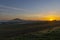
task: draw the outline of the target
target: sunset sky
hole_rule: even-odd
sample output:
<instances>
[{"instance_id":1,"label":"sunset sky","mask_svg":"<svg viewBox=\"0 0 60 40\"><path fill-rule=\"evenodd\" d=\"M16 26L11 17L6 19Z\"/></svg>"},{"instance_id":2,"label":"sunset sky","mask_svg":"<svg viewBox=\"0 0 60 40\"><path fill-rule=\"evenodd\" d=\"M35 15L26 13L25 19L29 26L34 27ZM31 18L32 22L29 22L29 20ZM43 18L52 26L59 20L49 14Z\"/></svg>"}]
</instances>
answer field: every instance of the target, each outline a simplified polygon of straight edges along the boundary
<instances>
[{"instance_id":1,"label":"sunset sky","mask_svg":"<svg viewBox=\"0 0 60 40\"><path fill-rule=\"evenodd\" d=\"M0 20L8 20L16 18L24 19L29 20L50 20L48 19L60 20L60 0L0 0Z\"/></svg>"}]
</instances>

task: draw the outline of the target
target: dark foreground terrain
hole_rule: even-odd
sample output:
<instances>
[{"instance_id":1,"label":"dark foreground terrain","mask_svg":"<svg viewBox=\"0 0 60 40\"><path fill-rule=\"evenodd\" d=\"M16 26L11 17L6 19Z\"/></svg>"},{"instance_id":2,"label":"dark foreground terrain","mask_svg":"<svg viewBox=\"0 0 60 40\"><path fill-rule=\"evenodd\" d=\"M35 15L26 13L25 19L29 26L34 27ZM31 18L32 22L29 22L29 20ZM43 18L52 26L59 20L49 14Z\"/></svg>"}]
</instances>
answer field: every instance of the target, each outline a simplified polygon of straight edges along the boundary
<instances>
[{"instance_id":1,"label":"dark foreground terrain","mask_svg":"<svg viewBox=\"0 0 60 40\"><path fill-rule=\"evenodd\" d=\"M60 21L53 21L49 22L38 22L30 24L1 24L0 27L0 40L60 40Z\"/></svg>"}]
</instances>

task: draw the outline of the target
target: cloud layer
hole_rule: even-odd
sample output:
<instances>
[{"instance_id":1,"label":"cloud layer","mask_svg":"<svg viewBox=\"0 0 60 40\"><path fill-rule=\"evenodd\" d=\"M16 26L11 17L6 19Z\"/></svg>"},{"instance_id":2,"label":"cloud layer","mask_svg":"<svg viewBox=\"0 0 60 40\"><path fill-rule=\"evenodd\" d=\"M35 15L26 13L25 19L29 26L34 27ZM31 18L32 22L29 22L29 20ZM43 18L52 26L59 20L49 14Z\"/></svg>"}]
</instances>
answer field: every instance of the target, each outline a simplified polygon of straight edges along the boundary
<instances>
[{"instance_id":1,"label":"cloud layer","mask_svg":"<svg viewBox=\"0 0 60 40\"><path fill-rule=\"evenodd\" d=\"M0 6L1 7L11 9L18 10L20 10L27 11L24 9L12 7L1 5Z\"/></svg>"}]
</instances>

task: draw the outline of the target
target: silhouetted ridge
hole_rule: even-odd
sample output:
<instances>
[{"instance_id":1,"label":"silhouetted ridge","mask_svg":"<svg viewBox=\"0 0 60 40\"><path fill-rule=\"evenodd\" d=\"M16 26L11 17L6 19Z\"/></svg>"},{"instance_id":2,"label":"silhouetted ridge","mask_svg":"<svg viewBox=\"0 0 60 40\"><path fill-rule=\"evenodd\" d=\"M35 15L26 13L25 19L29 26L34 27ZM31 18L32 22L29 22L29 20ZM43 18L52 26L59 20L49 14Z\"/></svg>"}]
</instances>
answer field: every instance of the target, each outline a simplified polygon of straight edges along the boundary
<instances>
[{"instance_id":1,"label":"silhouetted ridge","mask_svg":"<svg viewBox=\"0 0 60 40\"><path fill-rule=\"evenodd\" d=\"M12 20L21 20L23 19L16 18L14 19Z\"/></svg>"}]
</instances>

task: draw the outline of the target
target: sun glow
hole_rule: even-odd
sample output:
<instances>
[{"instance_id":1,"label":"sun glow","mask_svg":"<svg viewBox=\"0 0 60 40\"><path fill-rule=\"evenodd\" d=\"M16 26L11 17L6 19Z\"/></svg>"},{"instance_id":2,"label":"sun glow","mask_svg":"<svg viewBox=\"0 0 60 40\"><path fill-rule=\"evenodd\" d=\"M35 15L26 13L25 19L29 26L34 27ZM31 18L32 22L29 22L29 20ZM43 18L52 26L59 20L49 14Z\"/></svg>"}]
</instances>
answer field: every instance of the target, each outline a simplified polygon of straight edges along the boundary
<instances>
[{"instance_id":1,"label":"sun glow","mask_svg":"<svg viewBox=\"0 0 60 40\"><path fill-rule=\"evenodd\" d=\"M49 21L57 20L57 18L58 17L54 16L48 15L50 16L46 16L45 19Z\"/></svg>"},{"instance_id":2,"label":"sun glow","mask_svg":"<svg viewBox=\"0 0 60 40\"><path fill-rule=\"evenodd\" d=\"M53 21L55 19L50 19L48 20Z\"/></svg>"}]
</instances>

